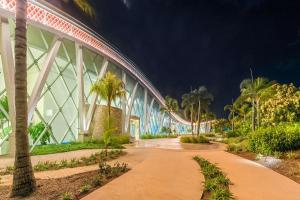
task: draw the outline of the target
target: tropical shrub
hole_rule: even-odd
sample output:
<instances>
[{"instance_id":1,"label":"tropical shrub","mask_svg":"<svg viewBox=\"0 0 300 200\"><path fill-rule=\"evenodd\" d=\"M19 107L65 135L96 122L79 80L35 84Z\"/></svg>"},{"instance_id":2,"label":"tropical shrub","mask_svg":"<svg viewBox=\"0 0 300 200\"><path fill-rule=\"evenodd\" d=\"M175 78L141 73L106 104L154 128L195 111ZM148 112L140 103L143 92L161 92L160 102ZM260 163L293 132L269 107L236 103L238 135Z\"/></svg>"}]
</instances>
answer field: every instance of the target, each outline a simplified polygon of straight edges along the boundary
<instances>
[{"instance_id":1,"label":"tropical shrub","mask_svg":"<svg viewBox=\"0 0 300 200\"><path fill-rule=\"evenodd\" d=\"M267 100L263 102L260 108L262 115L262 123L266 125L272 124L274 125L281 122L294 122L300 119L300 92L298 88L297 88L292 84L275 84L268 89L265 93L269 94Z\"/></svg>"},{"instance_id":2,"label":"tropical shrub","mask_svg":"<svg viewBox=\"0 0 300 200\"><path fill-rule=\"evenodd\" d=\"M173 135L159 134L155 135L149 134L145 134L141 136L141 139L152 139L167 138L177 138L177 135Z\"/></svg>"},{"instance_id":3,"label":"tropical shrub","mask_svg":"<svg viewBox=\"0 0 300 200\"><path fill-rule=\"evenodd\" d=\"M182 136L180 139L181 142L184 143L209 143L209 140L205 137L201 135L199 136Z\"/></svg>"},{"instance_id":4,"label":"tropical shrub","mask_svg":"<svg viewBox=\"0 0 300 200\"><path fill-rule=\"evenodd\" d=\"M38 138L39 138L42 133L44 133L42 137L40 138L39 142L43 145L45 145L50 142L50 138L51 132L50 133L51 128L50 127L46 130L45 131L46 127L45 124L42 122L41 122L34 124L30 124L28 131L30 135L33 140L34 144Z\"/></svg>"},{"instance_id":5,"label":"tropical shrub","mask_svg":"<svg viewBox=\"0 0 300 200\"><path fill-rule=\"evenodd\" d=\"M286 124L279 124L279 125L275 127L271 126L263 128L260 128L248 136L249 140L249 149L254 152L268 155L272 154L277 151L281 152L286 151L288 151L300 148L300 123L288 124L284 123Z\"/></svg>"},{"instance_id":6,"label":"tropical shrub","mask_svg":"<svg viewBox=\"0 0 300 200\"><path fill-rule=\"evenodd\" d=\"M171 128L167 127L162 127L161 132L161 133L166 134L171 134L172 132Z\"/></svg>"},{"instance_id":7,"label":"tropical shrub","mask_svg":"<svg viewBox=\"0 0 300 200\"><path fill-rule=\"evenodd\" d=\"M225 136L229 138L233 137L237 137L240 136L239 132L237 131L227 131L225 135Z\"/></svg>"}]
</instances>

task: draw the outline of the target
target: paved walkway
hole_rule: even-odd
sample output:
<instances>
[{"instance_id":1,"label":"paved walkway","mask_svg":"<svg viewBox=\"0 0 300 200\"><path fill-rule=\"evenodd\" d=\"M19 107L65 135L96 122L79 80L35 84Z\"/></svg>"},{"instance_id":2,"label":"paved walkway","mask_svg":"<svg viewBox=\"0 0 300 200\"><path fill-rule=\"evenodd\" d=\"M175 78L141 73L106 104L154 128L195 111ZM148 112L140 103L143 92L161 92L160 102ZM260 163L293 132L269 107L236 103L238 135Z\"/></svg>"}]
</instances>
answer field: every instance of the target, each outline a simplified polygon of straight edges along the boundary
<instances>
[{"instance_id":1,"label":"paved walkway","mask_svg":"<svg viewBox=\"0 0 300 200\"><path fill-rule=\"evenodd\" d=\"M224 150L224 145L220 144L203 145L191 144L187 144L181 145L177 139L159 139L155 140L144 140L140 142L135 146L129 144L126 155L116 159L120 162L124 162L128 163L131 170L125 174L109 183L85 197L84 200L156 200L199 200L203 189L202 183L204 179L196 162L192 160L192 157L198 155L207 159L212 163L216 163L227 175L233 183L230 188L237 200L300 200L300 185L293 181L257 163L226 152ZM36 178L54 178L66 176L81 172L98 169L97 165L85 167L35 173ZM36 156L32 157L33 164L43 160L57 160L75 157L87 156L99 150L83 150L81 151L71 152L45 156ZM0 167L8 163L12 160L0 158ZM11 175L7 181L11 182ZM112 164L117 160L109 162ZM1 181L5 181L4 176Z\"/></svg>"},{"instance_id":2,"label":"paved walkway","mask_svg":"<svg viewBox=\"0 0 300 200\"><path fill-rule=\"evenodd\" d=\"M145 153L146 155L143 161L135 165L132 170L85 197L84 200L115 200L119 199L126 200L172 200L180 199L189 200L198 199L201 197L203 176L200 175L199 168L191 158L196 155L206 158L211 162L217 164L228 176L233 183L230 188L236 199L241 200L300 200L300 185L297 183L257 163L226 152L224 150L224 145L212 144L214 145L180 145L176 139L159 139L155 145L155 140L144 141L138 144L138 147L146 146L146 149L139 149L140 153ZM173 150L165 150L171 146Z\"/></svg>"},{"instance_id":3,"label":"paved walkway","mask_svg":"<svg viewBox=\"0 0 300 200\"><path fill-rule=\"evenodd\" d=\"M131 200L199 200L202 193L202 182L204 178L200 172L198 164L194 161L193 161L191 156L181 151L150 148L152 149L138 149L138 153L133 151L133 154L147 154L145 159L134 167L130 171L87 196L83 200ZM133 158L137 156L131 155Z\"/></svg>"}]
</instances>

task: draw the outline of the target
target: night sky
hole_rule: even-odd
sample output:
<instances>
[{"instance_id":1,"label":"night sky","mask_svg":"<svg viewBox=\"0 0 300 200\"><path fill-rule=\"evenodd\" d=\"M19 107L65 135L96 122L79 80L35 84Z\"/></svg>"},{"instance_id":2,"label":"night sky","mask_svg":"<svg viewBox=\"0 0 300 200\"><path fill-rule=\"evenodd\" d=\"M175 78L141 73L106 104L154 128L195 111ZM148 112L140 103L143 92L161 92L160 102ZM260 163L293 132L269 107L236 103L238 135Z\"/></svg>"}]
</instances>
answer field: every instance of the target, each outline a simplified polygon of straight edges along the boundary
<instances>
[{"instance_id":1,"label":"night sky","mask_svg":"<svg viewBox=\"0 0 300 200\"><path fill-rule=\"evenodd\" d=\"M239 95L239 84L241 80L250 76L249 67L253 69L255 76L264 76L282 83L293 82L300 87L300 1L294 0L284 0L280 1L272 0L91 0L97 12L97 18L90 23L94 29L138 65L144 73L163 95L170 95L180 100L182 94L198 87L204 84L212 92L215 98L212 109L218 116L224 116L223 106Z\"/></svg>"}]
</instances>

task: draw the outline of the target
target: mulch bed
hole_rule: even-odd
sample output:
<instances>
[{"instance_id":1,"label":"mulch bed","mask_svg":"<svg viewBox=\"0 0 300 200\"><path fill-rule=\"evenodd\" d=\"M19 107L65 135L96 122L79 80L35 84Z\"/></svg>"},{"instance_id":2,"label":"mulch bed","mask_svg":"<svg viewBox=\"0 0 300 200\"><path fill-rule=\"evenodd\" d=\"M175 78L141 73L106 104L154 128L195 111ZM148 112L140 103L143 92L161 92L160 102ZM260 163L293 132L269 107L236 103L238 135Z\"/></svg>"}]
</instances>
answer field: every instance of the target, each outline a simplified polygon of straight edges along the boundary
<instances>
[{"instance_id":1,"label":"mulch bed","mask_svg":"<svg viewBox=\"0 0 300 200\"><path fill-rule=\"evenodd\" d=\"M293 152L299 155L298 156L296 159L291 159L283 158L278 166L270 168L271 169L291 179L300 184L300 150L295 151ZM229 152L244 158L245 158L249 160L256 161L255 158L256 158L256 154L251 152L237 152L239 153Z\"/></svg>"},{"instance_id":2,"label":"mulch bed","mask_svg":"<svg viewBox=\"0 0 300 200\"><path fill-rule=\"evenodd\" d=\"M86 195L80 194L79 190L86 182L92 186L92 181L95 176L99 175L99 170L92 171L78 174L67 177L54 179L37 179L37 190L30 196L23 199L30 200L59 200L65 192L69 192L75 195L74 199L80 199ZM0 200L11 199L21 199L19 198L9 198L10 191L12 186L0 186ZM117 177L108 177L103 180L100 186L96 187L92 187L88 193L90 193L95 190L116 178Z\"/></svg>"}]
</instances>

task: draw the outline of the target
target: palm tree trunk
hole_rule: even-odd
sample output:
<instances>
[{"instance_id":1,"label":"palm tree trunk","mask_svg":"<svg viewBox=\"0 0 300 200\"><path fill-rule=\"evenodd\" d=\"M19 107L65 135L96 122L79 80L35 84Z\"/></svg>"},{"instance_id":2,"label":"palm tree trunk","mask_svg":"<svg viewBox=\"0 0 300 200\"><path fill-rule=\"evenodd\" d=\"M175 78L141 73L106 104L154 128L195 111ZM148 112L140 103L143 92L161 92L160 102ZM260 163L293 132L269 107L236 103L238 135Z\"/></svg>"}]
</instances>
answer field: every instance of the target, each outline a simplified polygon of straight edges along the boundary
<instances>
[{"instance_id":1,"label":"palm tree trunk","mask_svg":"<svg viewBox=\"0 0 300 200\"><path fill-rule=\"evenodd\" d=\"M201 111L201 103L199 99L198 106L198 115L197 130L197 135L201 134L200 133L200 125Z\"/></svg>"},{"instance_id":2,"label":"palm tree trunk","mask_svg":"<svg viewBox=\"0 0 300 200\"><path fill-rule=\"evenodd\" d=\"M112 128L111 127L111 122L110 124L111 120L111 100L108 100L107 104L108 112L108 129Z\"/></svg>"},{"instance_id":3,"label":"palm tree trunk","mask_svg":"<svg viewBox=\"0 0 300 200\"><path fill-rule=\"evenodd\" d=\"M260 113L259 109L260 103L259 98L256 102L256 110L257 122L257 126L259 129L260 125Z\"/></svg>"},{"instance_id":4,"label":"palm tree trunk","mask_svg":"<svg viewBox=\"0 0 300 200\"><path fill-rule=\"evenodd\" d=\"M255 121L255 102L253 98L252 103L252 131L255 131L256 130Z\"/></svg>"},{"instance_id":5,"label":"palm tree trunk","mask_svg":"<svg viewBox=\"0 0 300 200\"><path fill-rule=\"evenodd\" d=\"M193 119L193 113L194 115L193 111L194 113L193 106L192 104L191 109L191 125L192 131L192 135L194 135L194 127L193 124L194 126Z\"/></svg>"},{"instance_id":6,"label":"palm tree trunk","mask_svg":"<svg viewBox=\"0 0 300 200\"><path fill-rule=\"evenodd\" d=\"M28 118L27 103L27 70L26 57L27 51L26 24L26 20L27 0L16 0L16 17L15 40L15 98L16 120L16 127L15 131L16 139L16 147L14 168L15 168L13 175L13 183L12 187L11 196L26 196L32 193L36 188L36 184L33 172L32 167L31 161L29 153L29 143L27 129Z\"/></svg>"},{"instance_id":7,"label":"palm tree trunk","mask_svg":"<svg viewBox=\"0 0 300 200\"><path fill-rule=\"evenodd\" d=\"M234 121L235 115L233 111L232 125L232 131L233 133L235 128L234 124Z\"/></svg>"}]
</instances>

